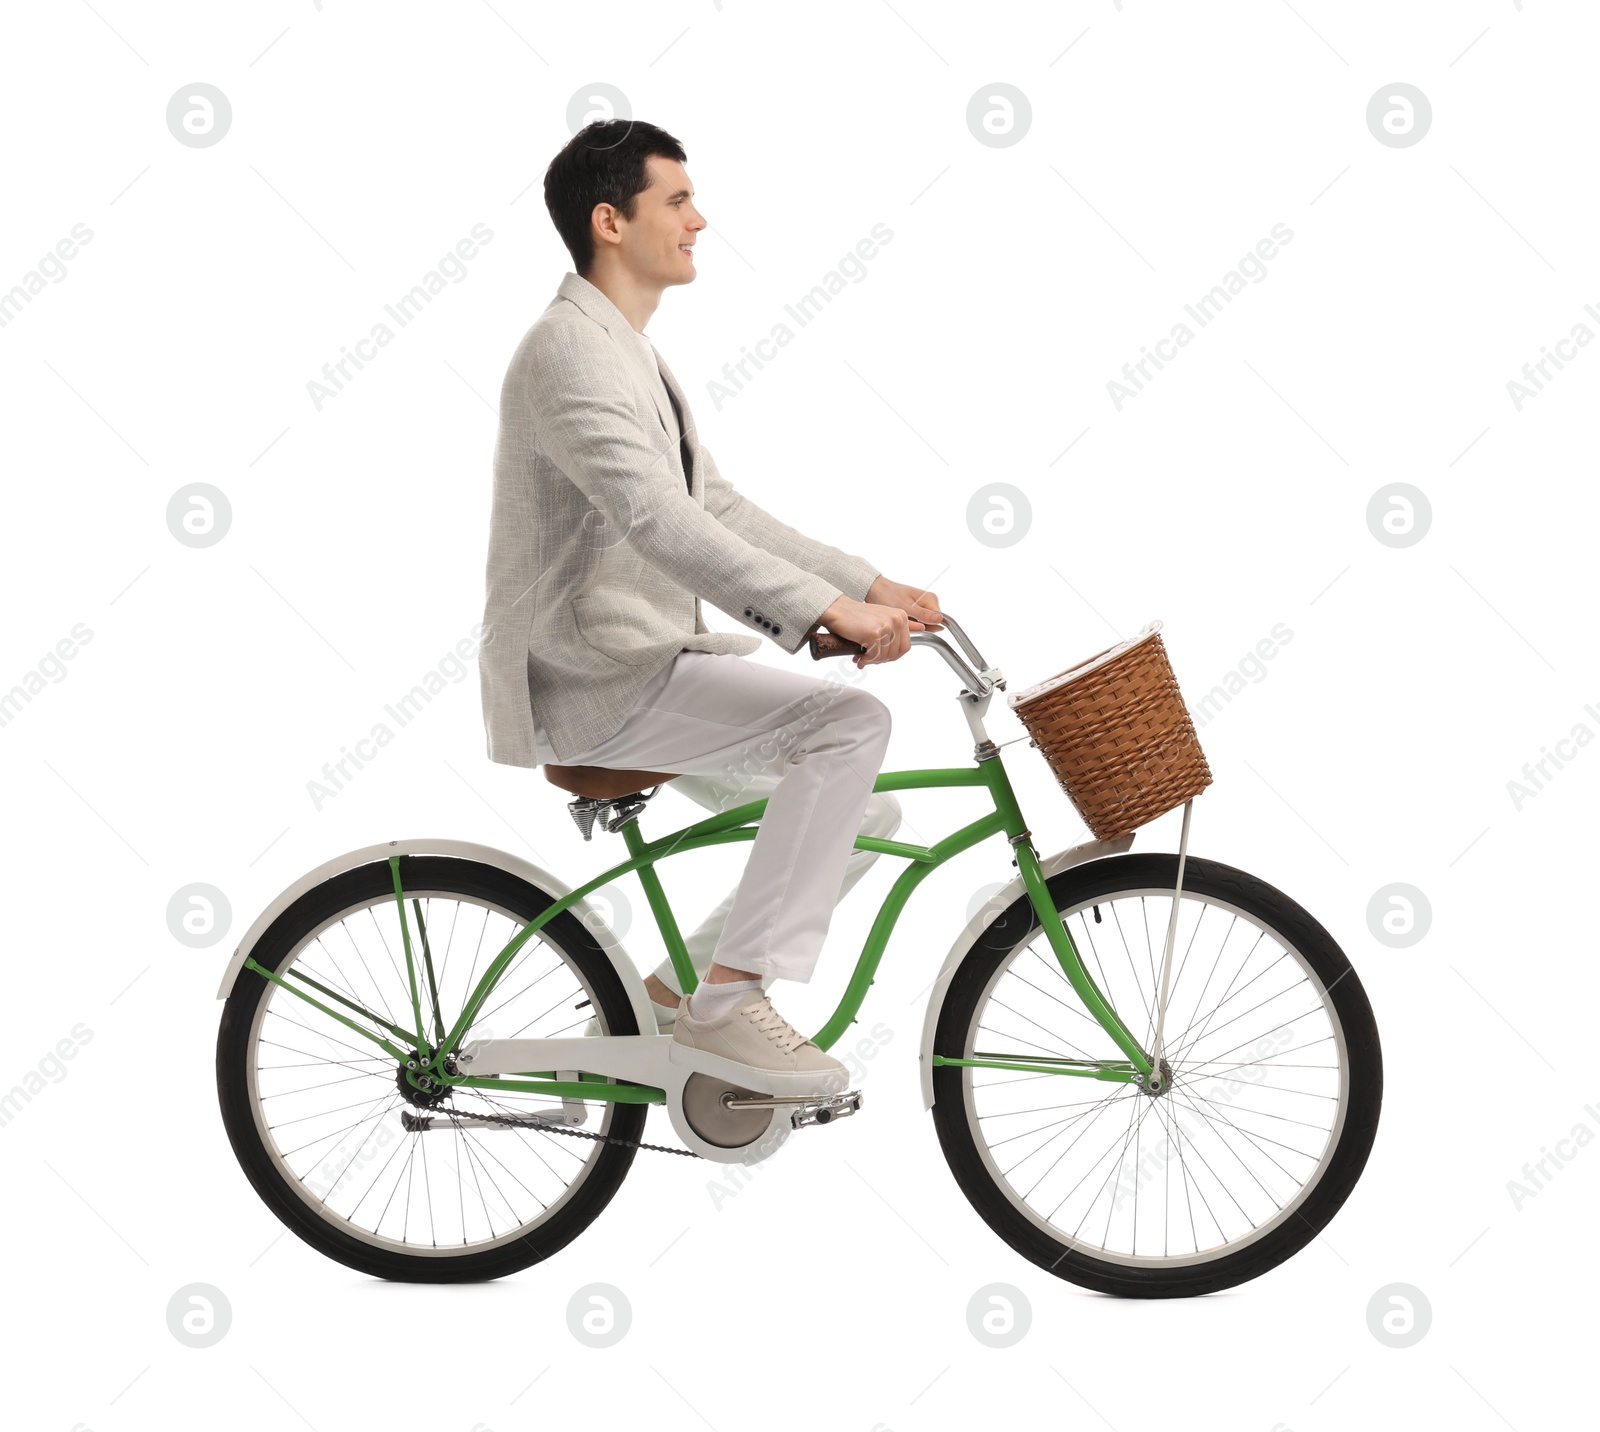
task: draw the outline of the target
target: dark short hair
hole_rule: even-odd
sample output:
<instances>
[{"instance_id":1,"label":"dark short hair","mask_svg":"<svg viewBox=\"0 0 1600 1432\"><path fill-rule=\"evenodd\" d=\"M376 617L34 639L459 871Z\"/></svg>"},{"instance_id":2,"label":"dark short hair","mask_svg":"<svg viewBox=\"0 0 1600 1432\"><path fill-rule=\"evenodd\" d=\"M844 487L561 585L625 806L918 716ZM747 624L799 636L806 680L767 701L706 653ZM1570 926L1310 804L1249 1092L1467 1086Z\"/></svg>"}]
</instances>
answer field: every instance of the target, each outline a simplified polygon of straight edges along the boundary
<instances>
[{"instance_id":1,"label":"dark short hair","mask_svg":"<svg viewBox=\"0 0 1600 1432\"><path fill-rule=\"evenodd\" d=\"M654 155L684 162L687 156L680 142L665 130L643 121L617 119L593 122L581 129L552 160L543 179L546 208L581 277L593 263L595 248L591 221L594 208L601 203L611 203L631 222L637 195L649 187L646 159Z\"/></svg>"}]
</instances>

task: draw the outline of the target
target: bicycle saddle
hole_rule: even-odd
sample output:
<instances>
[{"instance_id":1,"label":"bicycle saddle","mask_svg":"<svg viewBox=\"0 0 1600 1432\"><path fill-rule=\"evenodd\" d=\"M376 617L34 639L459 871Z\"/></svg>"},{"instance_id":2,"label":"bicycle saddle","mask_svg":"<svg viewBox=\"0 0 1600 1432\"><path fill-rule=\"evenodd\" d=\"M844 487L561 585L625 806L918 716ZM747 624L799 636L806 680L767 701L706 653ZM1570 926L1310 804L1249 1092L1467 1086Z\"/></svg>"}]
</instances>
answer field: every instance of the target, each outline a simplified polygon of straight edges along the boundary
<instances>
[{"instance_id":1,"label":"bicycle saddle","mask_svg":"<svg viewBox=\"0 0 1600 1432\"><path fill-rule=\"evenodd\" d=\"M637 794L647 788L675 779L678 773L665 773L639 770L614 769L595 766L546 764L543 768L546 778L560 788L578 796L604 800L613 800Z\"/></svg>"}]
</instances>

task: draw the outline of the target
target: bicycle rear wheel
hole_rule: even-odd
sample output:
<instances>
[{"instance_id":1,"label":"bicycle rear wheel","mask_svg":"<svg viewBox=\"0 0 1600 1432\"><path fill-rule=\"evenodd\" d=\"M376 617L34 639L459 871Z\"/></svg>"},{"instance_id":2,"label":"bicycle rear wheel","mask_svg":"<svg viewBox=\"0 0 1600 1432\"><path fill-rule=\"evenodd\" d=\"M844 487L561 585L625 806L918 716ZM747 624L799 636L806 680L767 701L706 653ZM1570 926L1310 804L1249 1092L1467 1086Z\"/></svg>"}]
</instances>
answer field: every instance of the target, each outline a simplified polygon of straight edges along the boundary
<instances>
[{"instance_id":1,"label":"bicycle rear wheel","mask_svg":"<svg viewBox=\"0 0 1600 1432\"><path fill-rule=\"evenodd\" d=\"M1319 1234L1348 1196L1363 1169L1375 1136L1382 1091L1381 1051L1372 1011L1355 972L1329 933L1289 897L1247 873L1191 856L1185 870L1165 1030L1171 1087L1152 1097L1133 1084L1058 1074L943 1065L934 1068L935 1122L945 1156L961 1188L985 1221L1015 1250L1059 1277L1110 1294L1135 1297L1189 1296L1235 1286L1283 1262ZM933 1049L945 1057L1012 1062L1114 1060L1122 1057L1070 986L1025 896L992 921L959 967L944 1000ZM1146 1050L1154 1039L1163 946L1176 878L1176 854L1117 856L1065 871L1047 881L1056 906L1093 981Z\"/></svg>"},{"instance_id":2,"label":"bicycle rear wheel","mask_svg":"<svg viewBox=\"0 0 1600 1432\"><path fill-rule=\"evenodd\" d=\"M289 990L246 968L225 1001L215 1067L224 1122L237 1158L258 1194L294 1233L327 1256L376 1277L419 1282L475 1281L503 1276L546 1258L576 1237L609 1203L634 1159L634 1148L485 1120L484 1115L560 1119L564 1101L527 1092L459 1088L430 1097L409 1084L397 1060ZM273 923L253 949L254 959L336 1009L342 1006L298 977L305 975L404 1030L415 1028L393 877L385 860L338 875L304 894ZM447 1030L494 956L556 897L497 867L443 856L403 856L399 868L429 1039L438 1031L429 986L437 984L439 1019ZM579 1035L593 1014L605 1035L639 1033L624 986L594 936L566 910L523 945L482 1007L464 1040ZM643 1137L645 1106L585 1100L586 1128L634 1142Z\"/></svg>"}]
</instances>

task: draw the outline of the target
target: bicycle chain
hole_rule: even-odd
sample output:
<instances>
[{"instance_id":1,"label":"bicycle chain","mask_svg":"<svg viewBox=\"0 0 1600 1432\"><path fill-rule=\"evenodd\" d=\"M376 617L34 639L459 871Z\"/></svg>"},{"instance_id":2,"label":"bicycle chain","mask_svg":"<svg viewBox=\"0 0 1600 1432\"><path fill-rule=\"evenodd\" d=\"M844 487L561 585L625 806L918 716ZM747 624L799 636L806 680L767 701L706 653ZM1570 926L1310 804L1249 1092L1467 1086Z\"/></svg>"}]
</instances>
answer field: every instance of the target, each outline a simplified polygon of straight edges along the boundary
<instances>
[{"instance_id":1,"label":"bicycle chain","mask_svg":"<svg viewBox=\"0 0 1600 1432\"><path fill-rule=\"evenodd\" d=\"M530 1123L524 1118L511 1116L452 1109L433 1110L429 1113L442 1113L506 1124L516 1127L537 1128L543 1131L557 1133L625 1147L649 1150L695 1158L703 1157L692 1150L629 1140L556 1124Z\"/></svg>"}]
</instances>

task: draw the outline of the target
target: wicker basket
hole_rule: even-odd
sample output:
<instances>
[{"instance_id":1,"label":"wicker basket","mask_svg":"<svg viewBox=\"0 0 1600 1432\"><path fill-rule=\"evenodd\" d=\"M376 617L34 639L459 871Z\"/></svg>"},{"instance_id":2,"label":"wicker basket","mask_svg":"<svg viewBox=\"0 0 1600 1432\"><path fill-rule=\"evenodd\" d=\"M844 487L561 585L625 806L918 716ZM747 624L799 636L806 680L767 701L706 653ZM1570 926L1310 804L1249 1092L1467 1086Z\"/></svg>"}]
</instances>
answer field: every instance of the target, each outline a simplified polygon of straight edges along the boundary
<instances>
[{"instance_id":1,"label":"wicker basket","mask_svg":"<svg viewBox=\"0 0 1600 1432\"><path fill-rule=\"evenodd\" d=\"M1114 839L1183 804L1211 783L1212 777L1159 634L1161 623L1156 620L1136 636L1007 699L1054 771L1057 779L1096 839Z\"/></svg>"}]
</instances>

